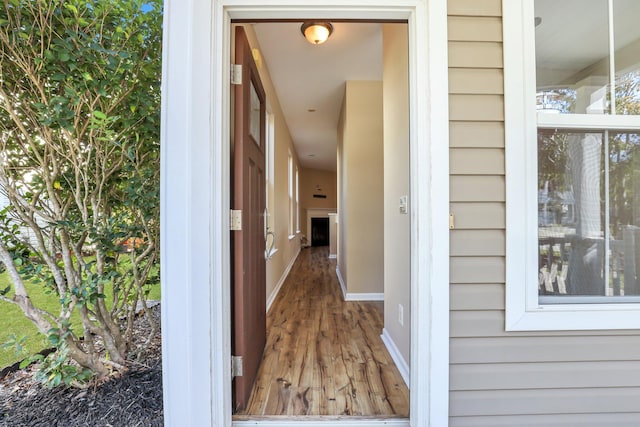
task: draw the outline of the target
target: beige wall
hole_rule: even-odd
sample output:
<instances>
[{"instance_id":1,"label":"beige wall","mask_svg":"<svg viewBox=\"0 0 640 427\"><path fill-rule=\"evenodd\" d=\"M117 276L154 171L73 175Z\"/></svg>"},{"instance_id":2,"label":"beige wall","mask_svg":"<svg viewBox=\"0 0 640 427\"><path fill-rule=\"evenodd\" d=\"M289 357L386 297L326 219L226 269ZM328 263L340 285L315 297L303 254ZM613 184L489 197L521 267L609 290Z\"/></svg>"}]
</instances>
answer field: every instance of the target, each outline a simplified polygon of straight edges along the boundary
<instances>
[{"instance_id":1,"label":"beige wall","mask_svg":"<svg viewBox=\"0 0 640 427\"><path fill-rule=\"evenodd\" d=\"M289 207L288 188L288 152L292 153L295 165L298 165L297 155L272 82L266 65L263 60L259 73L265 90L267 101L274 119L274 156L273 160L274 168L274 179L269 186L269 196L268 200L270 212L270 228L274 230L276 238L275 246L278 250L272 259L268 260L266 266L266 294L269 299L282 278L287 268L297 255L300 249L300 242L298 237L290 240L288 236ZM245 28L250 45L254 48L260 48L252 27L246 24Z\"/></svg>"},{"instance_id":2,"label":"beige wall","mask_svg":"<svg viewBox=\"0 0 640 427\"><path fill-rule=\"evenodd\" d=\"M450 330L450 426L640 426L640 336L638 331L556 332L505 332L505 264L508 260L505 251L505 187L502 25L500 0L448 0L450 123L450 207L455 216L456 227L450 234L451 321Z\"/></svg>"},{"instance_id":3,"label":"beige wall","mask_svg":"<svg viewBox=\"0 0 640 427\"><path fill-rule=\"evenodd\" d=\"M343 109L342 134L340 144L340 164L338 168L341 180L339 225L341 233L338 240L342 243L344 252L339 252L338 265L345 281L348 293L383 293L384 263L383 163L382 82L374 81L347 81ZM345 264L348 265L348 277L345 277L346 271ZM348 234L342 232L348 228Z\"/></svg>"},{"instance_id":4,"label":"beige wall","mask_svg":"<svg viewBox=\"0 0 640 427\"><path fill-rule=\"evenodd\" d=\"M403 196L410 196L409 127L408 48L407 24L383 24L383 101L384 123L384 297L385 301L384 320L385 329L408 364L410 359L410 216L399 212L399 199ZM399 321L399 304L403 307L403 323Z\"/></svg>"},{"instance_id":5,"label":"beige wall","mask_svg":"<svg viewBox=\"0 0 640 427\"><path fill-rule=\"evenodd\" d=\"M307 230L307 220L306 209L331 209L335 212L337 208L337 173L332 171L304 168L300 170L300 209L301 216L300 225L301 233L309 238L309 234ZM313 194L319 194L326 195L326 198L314 198Z\"/></svg>"},{"instance_id":6,"label":"beige wall","mask_svg":"<svg viewBox=\"0 0 640 427\"><path fill-rule=\"evenodd\" d=\"M343 99L338 125L337 158L337 184L338 192L337 196L338 206L337 228L338 234L337 267L337 272L345 283L348 279L348 267L346 262L346 258L349 236L346 225L348 201L347 198L347 182L346 169L347 157L345 152L344 141L346 114L346 100Z\"/></svg>"}]
</instances>

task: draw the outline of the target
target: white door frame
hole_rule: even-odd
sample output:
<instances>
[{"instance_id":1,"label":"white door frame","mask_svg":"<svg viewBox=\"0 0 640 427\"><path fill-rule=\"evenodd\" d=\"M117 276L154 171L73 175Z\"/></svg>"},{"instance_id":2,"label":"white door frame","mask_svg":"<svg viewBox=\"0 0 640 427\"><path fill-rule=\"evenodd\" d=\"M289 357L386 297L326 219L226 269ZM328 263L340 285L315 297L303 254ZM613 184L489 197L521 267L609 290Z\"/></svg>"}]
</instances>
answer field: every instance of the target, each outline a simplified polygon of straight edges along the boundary
<instances>
[{"instance_id":1,"label":"white door frame","mask_svg":"<svg viewBox=\"0 0 640 427\"><path fill-rule=\"evenodd\" d=\"M408 19L409 26L411 155L411 344L411 389L410 420L385 420L386 426L444 426L448 425L449 363L449 237L448 220L449 192L447 46L447 0L165 0L164 12L161 153L161 254L164 417L166 426L213 426L276 425L269 421L231 421L230 328L229 162L230 158L229 99L230 18ZM383 422L357 420L347 417L339 420L277 421L277 425L315 425L372 426Z\"/></svg>"}]
</instances>

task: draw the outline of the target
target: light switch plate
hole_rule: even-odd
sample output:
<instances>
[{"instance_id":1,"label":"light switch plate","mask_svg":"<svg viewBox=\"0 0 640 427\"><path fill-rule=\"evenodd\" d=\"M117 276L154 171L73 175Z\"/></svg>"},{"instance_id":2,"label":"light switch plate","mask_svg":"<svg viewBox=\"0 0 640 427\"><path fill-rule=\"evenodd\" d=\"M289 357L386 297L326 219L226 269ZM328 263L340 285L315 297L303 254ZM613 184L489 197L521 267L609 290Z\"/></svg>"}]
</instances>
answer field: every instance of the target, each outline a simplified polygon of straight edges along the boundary
<instances>
[{"instance_id":1,"label":"light switch plate","mask_svg":"<svg viewBox=\"0 0 640 427\"><path fill-rule=\"evenodd\" d=\"M408 212L408 196L405 195L401 197L400 196L399 212L402 214L407 214Z\"/></svg>"}]
</instances>

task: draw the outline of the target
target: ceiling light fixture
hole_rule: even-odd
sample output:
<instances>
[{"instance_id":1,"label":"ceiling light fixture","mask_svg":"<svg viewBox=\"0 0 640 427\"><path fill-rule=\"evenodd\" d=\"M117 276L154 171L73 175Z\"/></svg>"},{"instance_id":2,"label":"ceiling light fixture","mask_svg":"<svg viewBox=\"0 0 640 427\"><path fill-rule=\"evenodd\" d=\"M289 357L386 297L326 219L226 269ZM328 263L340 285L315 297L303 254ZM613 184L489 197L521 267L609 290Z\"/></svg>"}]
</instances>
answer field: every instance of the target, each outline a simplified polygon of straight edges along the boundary
<instances>
[{"instance_id":1,"label":"ceiling light fixture","mask_svg":"<svg viewBox=\"0 0 640 427\"><path fill-rule=\"evenodd\" d=\"M309 21L303 23L300 30L309 43L316 44L322 44L328 39L331 34L333 30L333 26L328 22L317 22Z\"/></svg>"}]
</instances>

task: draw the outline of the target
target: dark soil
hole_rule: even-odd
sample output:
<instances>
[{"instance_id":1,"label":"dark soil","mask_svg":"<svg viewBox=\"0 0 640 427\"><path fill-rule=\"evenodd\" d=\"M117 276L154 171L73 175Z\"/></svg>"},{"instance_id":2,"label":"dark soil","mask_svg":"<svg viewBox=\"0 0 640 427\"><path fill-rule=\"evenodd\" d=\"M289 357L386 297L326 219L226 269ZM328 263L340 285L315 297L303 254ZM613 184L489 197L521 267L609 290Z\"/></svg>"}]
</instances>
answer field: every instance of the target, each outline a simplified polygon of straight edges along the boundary
<instances>
[{"instance_id":1,"label":"dark soil","mask_svg":"<svg viewBox=\"0 0 640 427\"><path fill-rule=\"evenodd\" d=\"M0 427L85 427L128 427L163 426L161 351L160 331L150 344L141 361L133 362L128 372L121 376L100 384L96 383L85 389L68 387L46 388L33 380L34 366L11 373L0 379ZM143 340L150 326L143 316L136 320L136 334ZM160 306L153 308L155 321L160 325Z\"/></svg>"}]
</instances>

